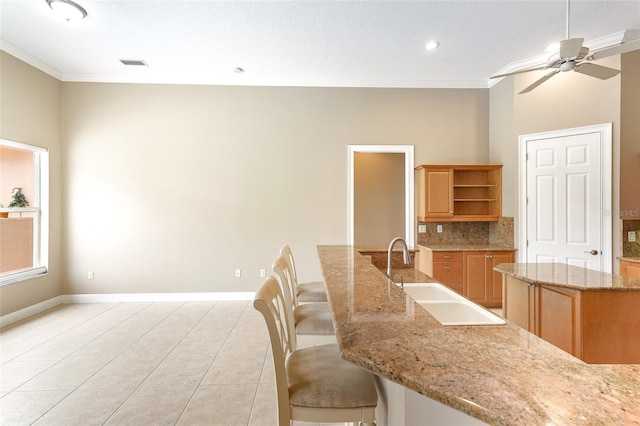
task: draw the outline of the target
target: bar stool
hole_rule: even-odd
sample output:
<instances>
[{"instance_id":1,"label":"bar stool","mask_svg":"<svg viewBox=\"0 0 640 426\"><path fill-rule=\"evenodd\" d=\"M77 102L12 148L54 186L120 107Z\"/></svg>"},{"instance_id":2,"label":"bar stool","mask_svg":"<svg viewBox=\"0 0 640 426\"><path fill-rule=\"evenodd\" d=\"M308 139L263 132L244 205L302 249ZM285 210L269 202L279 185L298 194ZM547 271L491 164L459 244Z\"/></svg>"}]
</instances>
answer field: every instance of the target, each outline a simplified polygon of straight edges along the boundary
<instances>
[{"instance_id":1,"label":"bar stool","mask_svg":"<svg viewBox=\"0 0 640 426\"><path fill-rule=\"evenodd\" d=\"M323 281L319 281L300 283L298 282L294 259L292 252L289 246L285 244L280 250L280 255L284 257L288 263L292 271L294 286L296 289L299 303L316 302L327 302L327 297Z\"/></svg>"},{"instance_id":2,"label":"bar stool","mask_svg":"<svg viewBox=\"0 0 640 426\"><path fill-rule=\"evenodd\" d=\"M329 423L358 422L363 425L373 425L375 421L375 408L377 404L377 396L374 378L372 374L342 359L337 344L322 345L296 350L294 334L286 312L291 310L291 305L285 300L279 284L274 277L268 277L257 292L253 302L254 308L263 315L269 333L274 362L278 405L278 426L289 426L293 420L309 422Z\"/></svg>"},{"instance_id":3,"label":"bar stool","mask_svg":"<svg viewBox=\"0 0 640 426\"><path fill-rule=\"evenodd\" d=\"M298 303L298 299L293 282L292 272L290 267L284 256L278 256L271 267L276 276L284 295L284 299L291 308L288 312L291 317L287 319L293 326L293 334L292 339L301 338L300 346L305 346L317 344L335 343L336 341L331 312L327 302L320 302L301 304Z\"/></svg>"}]
</instances>

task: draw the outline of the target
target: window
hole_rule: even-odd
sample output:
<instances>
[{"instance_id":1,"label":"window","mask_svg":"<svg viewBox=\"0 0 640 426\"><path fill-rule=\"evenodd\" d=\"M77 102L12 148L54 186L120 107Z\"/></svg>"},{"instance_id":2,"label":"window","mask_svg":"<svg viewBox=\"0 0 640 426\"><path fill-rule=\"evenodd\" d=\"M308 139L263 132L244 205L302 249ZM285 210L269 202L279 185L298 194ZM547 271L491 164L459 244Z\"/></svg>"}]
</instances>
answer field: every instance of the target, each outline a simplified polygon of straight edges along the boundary
<instances>
[{"instance_id":1,"label":"window","mask_svg":"<svg viewBox=\"0 0 640 426\"><path fill-rule=\"evenodd\" d=\"M8 284L47 273L48 259L49 209L49 164L48 153L46 149L0 138L0 212L0 285Z\"/></svg>"}]
</instances>

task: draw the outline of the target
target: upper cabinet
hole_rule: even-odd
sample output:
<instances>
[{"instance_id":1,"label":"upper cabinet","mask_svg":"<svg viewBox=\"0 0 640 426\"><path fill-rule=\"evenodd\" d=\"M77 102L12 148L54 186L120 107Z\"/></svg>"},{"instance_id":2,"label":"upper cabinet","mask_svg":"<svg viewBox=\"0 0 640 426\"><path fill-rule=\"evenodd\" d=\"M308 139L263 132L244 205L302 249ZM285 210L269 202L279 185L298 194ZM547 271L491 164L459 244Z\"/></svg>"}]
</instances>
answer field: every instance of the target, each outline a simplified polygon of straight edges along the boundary
<instances>
[{"instance_id":1,"label":"upper cabinet","mask_svg":"<svg viewBox=\"0 0 640 426\"><path fill-rule=\"evenodd\" d=\"M421 165L416 168L416 181L418 220L425 222L466 221L498 221L501 214L501 203L502 165Z\"/></svg>"}]
</instances>

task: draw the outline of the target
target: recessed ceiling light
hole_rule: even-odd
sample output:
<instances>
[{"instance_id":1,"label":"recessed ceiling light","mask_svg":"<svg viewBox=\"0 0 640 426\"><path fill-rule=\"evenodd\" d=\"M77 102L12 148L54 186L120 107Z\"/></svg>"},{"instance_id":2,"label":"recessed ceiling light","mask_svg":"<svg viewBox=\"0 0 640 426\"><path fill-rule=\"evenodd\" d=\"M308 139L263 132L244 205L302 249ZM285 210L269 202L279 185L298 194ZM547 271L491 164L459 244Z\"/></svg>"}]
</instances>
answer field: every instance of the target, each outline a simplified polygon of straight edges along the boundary
<instances>
[{"instance_id":1,"label":"recessed ceiling light","mask_svg":"<svg viewBox=\"0 0 640 426\"><path fill-rule=\"evenodd\" d=\"M142 60L133 60L121 59L120 62L125 65L128 66L148 66L148 64Z\"/></svg>"},{"instance_id":2,"label":"recessed ceiling light","mask_svg":"<svg viewBox=\"0 0 640 426\"><path fill-rule=\"evenodd\" d=\"M430 41L428 41L425 46L425 49L429 51L432 51L438 48L440 44L438 41L432 40Z\"/></svg>"},{"instance_id":3,"label":"recessed ceiling light","mask_svg":"<svg viewBox=\"0 0 640 426\"><path fill-rule=\"evenodd\" d=\"M68 21L73 20L86 18L87 14L86 10L78 4L70 0L46 0L48 5L54 12L62 17Z\"/></svg>"}]
</instances>

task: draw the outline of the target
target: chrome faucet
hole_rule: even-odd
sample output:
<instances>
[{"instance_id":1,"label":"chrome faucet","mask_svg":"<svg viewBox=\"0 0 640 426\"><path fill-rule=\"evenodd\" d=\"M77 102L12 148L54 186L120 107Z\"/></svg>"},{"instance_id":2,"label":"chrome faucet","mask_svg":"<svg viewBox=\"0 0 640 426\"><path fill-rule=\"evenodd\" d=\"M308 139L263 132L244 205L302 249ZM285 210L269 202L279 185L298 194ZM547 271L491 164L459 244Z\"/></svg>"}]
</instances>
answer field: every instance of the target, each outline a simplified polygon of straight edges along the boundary
<instances>
[{"instance_id":1,"label":"chrome faucet","mask_svg":"<svg viewBox=\"0 0 640 426\"><path fill-rule=\"evenodd\" d=\"M397 242L401 243L403 250L403 260L405 265L410 263L410 256L408 248L406 242L400 237L395 237L390 243L388 249L388 258L387 275L390 280L392 279L392 251L394 246Z\"/></svg>"}]
</instances>

